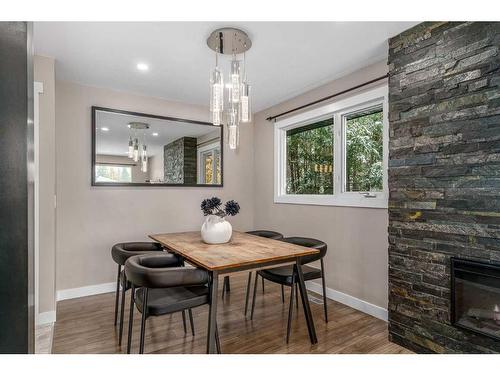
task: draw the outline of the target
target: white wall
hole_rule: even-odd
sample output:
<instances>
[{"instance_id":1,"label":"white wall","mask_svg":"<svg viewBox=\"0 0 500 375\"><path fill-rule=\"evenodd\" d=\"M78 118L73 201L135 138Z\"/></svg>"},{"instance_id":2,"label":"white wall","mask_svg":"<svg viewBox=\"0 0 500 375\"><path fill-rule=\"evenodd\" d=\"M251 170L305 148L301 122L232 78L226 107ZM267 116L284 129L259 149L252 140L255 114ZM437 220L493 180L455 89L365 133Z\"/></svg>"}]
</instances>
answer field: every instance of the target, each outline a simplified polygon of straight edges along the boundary
<instances>
[{"instance_id":1,"label":"white wall","mask_svg":"<svg viewBox=\"0 0 500 375\"><path fill-rule=\"evenodd\" d=\"M57 161L57 289L62 290L112 282L116 279L116 267L110 256L111 245L118 242L147 240L147 234L192 230L199 230L203 219L199 206L203 199L216 195L224 200L235 199L240 203L241 213L230 220L236 230L253 230L253 187L253 174L248 172L253 170L253 125L243 125L241 131L241 146L236 153L224 147L224 188L138 187L91 187L91 109L92 105L152 114L207 121L209 114L207 108L179 103L56 80L56 139Z\"/></svg>"},{"instance_id":2,"label":"white wall","mask_svg":"<svg viewBox=\"0 0 500 375\"><path fill-rule=\"evenodd\" d=\"M54 206L56 171L55 132L55 78L54 59L35 55L34 60L34 80L43 84L43 93L39 97L39 210L40 214L39 221L39 314L54 312L56 308L55 293L55 266L56 262L55 243L56 212Z\"/></svg>"},{"instance_id":3,"label":"white wall","mask_svg":"<svg viewBox=\"0 0 500 375\"><path fill-rule=\"evenodd\" d=\"M57 190L58 194L57 227L57 289L62 290L112 282L115 278L115 266L110 256L110 248L115 242L124 241L147 240L147 233L169 232L199 229L203 218L199 209L200 200L214 195L239 201L243 211L231 221L237 230L264 229L278 230L286 235L308 236L321 239L328 243L329 248L326 260L327 287L385 309L387 305L387 210L359 208L278 204L273 203L273 127L266 117L348 88L385 74L387 70L386 62L380 62L254 115L254 124L243 125L241 131L241 147L236 153L224 147L224 188L180 188L172 187L130 188L90 187L90 107L94 105L154 114L206 121L209 115L206 108L60 81L56 81Z\"/></svg>"},{"instance_id":4,"label":"white wall","mask_svg":"<svg viewBox=\"0 0 500 375\"><path fill-rule=\"evenodd\" d=\"M387 269L387 232L388 218L387 209L377 209L325 206L316 206L285 204L274 204L273 199L273 179L274 175L273 156L273 123L265 119L270 116L352 87L383 75L387 72L386 62L380 62L334 81L290 100L258 113L254 117L254 148L255 228L276 230L288 236L296 235L316 238L325 241L328 245L328 252L326 258L326 275L328 287L375 305L383 309L387 307L388 292ZM335 99L343 99L345 95Z\"/></svg>"}]
</instances>

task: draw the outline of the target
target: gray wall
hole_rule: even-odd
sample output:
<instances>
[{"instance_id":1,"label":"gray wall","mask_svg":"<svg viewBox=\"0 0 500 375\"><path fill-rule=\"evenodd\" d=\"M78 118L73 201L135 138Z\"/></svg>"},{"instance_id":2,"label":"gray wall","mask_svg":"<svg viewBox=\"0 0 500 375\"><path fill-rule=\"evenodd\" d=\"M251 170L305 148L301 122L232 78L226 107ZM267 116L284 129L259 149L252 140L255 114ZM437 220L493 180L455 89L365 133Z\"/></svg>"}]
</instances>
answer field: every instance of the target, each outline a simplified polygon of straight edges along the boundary
<instances>
[{"instance_id":1,"label":"gray wall","mask_svg":"<svg viewBox=\"0 0 500 375\"><path fill-rule=\"evenodd\" d=\"M254 175L255 197L255 228L276 230L288 236L293 235L318 238L328 243L328 252L326 256L326 275L328 287L386 309L387 303L387 210L383 209L285 204L275 204L273 192L274 164L273 159L273 124L265 119L269 116L344 90L386 74L387 66L384 61L340 78L288 101L256 114L254 118L254 151L255 164Z\"/></svg>"},{"instance_id":2,"label":"gray wall","mask_svg":"<svg viewBox=\"0 0 500 375\"><path fill-rule=\"evenodd\" d=\"M91 106L93 105L159 115L206 121L210 118L208 108L124 93L107 89L91 87L68 82L56 81L56 119L57 197L57 290L62 290L112 282L116 279L116 269L110 255L111 247L115 242L148 240L146 234L192 230L199 230L204 219L199 207L202 200L215 195L224 200L236 199L242 207L240 214L230 220L236 230L249 230L253 228L253 176L246 171L253 169L253 130L251 125L243 125L241 131L241 146L237 152L225 149L224 171L225 181L223 188L149 187L90 187L91 169Z\"/></svg>"},{"instance_id":3,"label":"gray wall","mask_svg":"<svg viewBox=\"0 0 500 375\"><path fill-rule=\"evenodd\" d=\"M500 23L424 23L404 32L390 40L389 60L390 64L390 148L389 175L390 198L389 223L389 278L390 290L389 303L390 339L419 352L500 352L500 342L450 326L450 256L480 259L484 261L500 261L500 73Z\"/></svg>"}]
</instances>

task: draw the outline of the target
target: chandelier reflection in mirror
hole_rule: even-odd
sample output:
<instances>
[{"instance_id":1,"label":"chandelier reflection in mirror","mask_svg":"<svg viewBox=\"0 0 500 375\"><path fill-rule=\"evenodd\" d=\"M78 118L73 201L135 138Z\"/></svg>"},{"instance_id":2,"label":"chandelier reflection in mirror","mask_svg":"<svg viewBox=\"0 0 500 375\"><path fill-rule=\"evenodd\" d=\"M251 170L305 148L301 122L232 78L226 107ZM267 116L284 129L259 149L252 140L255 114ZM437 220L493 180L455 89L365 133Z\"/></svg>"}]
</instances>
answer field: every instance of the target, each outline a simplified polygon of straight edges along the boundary
<instances>
[{"instance_id":1,"label":"chandelier reflection in mirror","mask_svg":"<svg viewBox=\"0 0 500 375\"><path fill-rule=\"evenodd\" d=\"M239 127L240 123L247 123L251 121L251 109L250 86L247 79L246 72L246 52L251 48L251 41L246 33L241 30L234 28L222 28L213 31L207 40L207 44L215 53L215 67L210 76L210 108L213 125L221 126L224 121L227 127L228 143L230 149L236 149L239 144ZM228 81L224 85L224 75L219 66L219 55L231 55L230 69Z\"/></svg>"},{"instance_id":2,"label":"chandelier reflection in mirror","mask_svg":"<svg viewBox=\"0 0 500 375\"><path fill-rule=\"evenodd\" d=\"M148 171L148 161L146 139L146 130L149 129L149 124L141 122L130 122L128 126L130 133L128 145L128 157L136 162L140 161L141 165L141 171L144 173ZM139 137L142 131L142 148L139 147Z\"/></svg>"}]
</instances>

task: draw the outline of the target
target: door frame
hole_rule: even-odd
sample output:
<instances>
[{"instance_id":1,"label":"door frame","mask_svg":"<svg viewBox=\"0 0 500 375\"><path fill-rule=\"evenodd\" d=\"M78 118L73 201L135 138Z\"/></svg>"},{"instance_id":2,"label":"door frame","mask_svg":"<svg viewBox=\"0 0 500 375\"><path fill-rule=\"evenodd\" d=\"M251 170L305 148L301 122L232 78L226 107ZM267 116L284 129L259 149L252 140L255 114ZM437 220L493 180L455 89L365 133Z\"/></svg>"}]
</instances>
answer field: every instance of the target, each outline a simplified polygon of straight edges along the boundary
<instances>
[{"instance_id":1,"label":"door frame","mask_svg":"<svg viewBox=\"0 0 500 375\"><path fill-rule=\"evenodd\" d=\"M39 287L40 283L39 276L40 276L39 269L39 221L40 214L39 209L39 185L40 187L39 173L40 125L40 112L39 110L40 94L43 94L43 83L36 81L34 83L34 165L35 169L34 178L34 273L35 295L35 301L34 305L35 309L35 326L37 326L39 322Z\"/></svg>"}]
</instances>

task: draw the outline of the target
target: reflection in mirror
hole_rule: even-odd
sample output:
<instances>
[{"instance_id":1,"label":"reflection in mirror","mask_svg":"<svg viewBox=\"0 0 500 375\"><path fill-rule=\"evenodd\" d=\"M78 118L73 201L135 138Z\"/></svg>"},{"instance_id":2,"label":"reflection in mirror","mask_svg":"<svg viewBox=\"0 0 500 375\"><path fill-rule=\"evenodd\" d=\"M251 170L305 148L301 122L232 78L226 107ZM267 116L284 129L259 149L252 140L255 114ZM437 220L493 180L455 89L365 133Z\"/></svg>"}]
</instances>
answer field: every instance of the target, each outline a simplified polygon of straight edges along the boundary
<instances>
[{"instance_id":1,"label":"reflection in mirror","mask_svg":"<svg viewBox=\"0 0 500 375\"><path fill-rule=\"evenodd\" d=\"M221 150L222 128L207 123L169 118L93 107L94 145L93 185L133 184L204 185L222 185L222 154Z\"/></svg>"}]
</instances>

